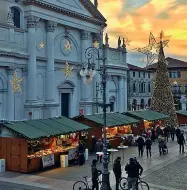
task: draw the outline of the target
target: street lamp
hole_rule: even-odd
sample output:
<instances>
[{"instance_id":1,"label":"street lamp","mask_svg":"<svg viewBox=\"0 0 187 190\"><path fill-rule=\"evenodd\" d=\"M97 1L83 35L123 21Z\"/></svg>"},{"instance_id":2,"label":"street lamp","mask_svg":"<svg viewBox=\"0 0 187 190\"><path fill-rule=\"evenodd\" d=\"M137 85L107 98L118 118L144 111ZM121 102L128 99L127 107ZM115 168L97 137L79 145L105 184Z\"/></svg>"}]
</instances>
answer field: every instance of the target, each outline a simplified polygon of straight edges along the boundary
<instances>
[{"instance_id":1,"label":"street lamp","mask_svg":"<svg viewBox=\"0 0 187 190\"><path fill-rule=\"evenodd\" d=\"M107 190L111 189L110 186L109 178L108 163L107 147L106 128L106 109L108 105L107 103L106 105L106 77L107 79L105 60L106 62L106 58L101 58L98 46L93 45L95 46L91 47L90 47L85 50L85 58L87 59L87 63L83 63L82 68L80 72L80 75L85 78L83 78L85 84L89 84L91 83L93 78L96 74L96 72L97 70L102 77L102 79L103 95L103 103L99 104L103 109L103 127L104 139L103 158L103 162L102 181L106 182L104 184L103 182L101 189L103 190ZM102 60L103 62L103 64L102 69L100 69L96 70L95 67L96 64L93 62L91 61L95 53L97 57L97 60ZM94 44L98 44L96 41ZM108 184L107 186L105 185Z\"/></svg>"}]
</instances>

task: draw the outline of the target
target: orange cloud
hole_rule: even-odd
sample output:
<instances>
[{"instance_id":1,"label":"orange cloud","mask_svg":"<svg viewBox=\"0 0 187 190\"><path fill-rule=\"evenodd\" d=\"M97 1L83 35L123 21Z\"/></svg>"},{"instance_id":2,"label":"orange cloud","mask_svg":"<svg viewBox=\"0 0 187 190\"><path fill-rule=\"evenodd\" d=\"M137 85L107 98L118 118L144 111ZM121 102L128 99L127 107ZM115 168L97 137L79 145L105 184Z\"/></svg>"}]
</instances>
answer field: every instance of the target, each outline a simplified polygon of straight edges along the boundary
<instances>
[{"instance_id":1,"label":"orange cloud","mask_svg":"<svg viewBox=\"0 0 187 190\"><path fill-rule=\"evenodd\" d=\"M149 33L152 32L157 37L162 29L166 35L173 35L169 44L169 48L165 48L166 54L171 54L178 55L182 57L186 56L184 49L186 49L187 45L187 3L180 3L180 1L172 0L156 0L144 1L148 3L137 6L129 11L125 11L127 8L124 9L125 3L130 0L99 0L99 9L102 14L106 17L108 26L106 30L108 33L110 38L109 42L111 46L116 46L118 36L127 37L131 40L130 49L138 47L145 47L148 43ZM135 3L140 0L136 0Z\"/></svg>"}]
</instances>

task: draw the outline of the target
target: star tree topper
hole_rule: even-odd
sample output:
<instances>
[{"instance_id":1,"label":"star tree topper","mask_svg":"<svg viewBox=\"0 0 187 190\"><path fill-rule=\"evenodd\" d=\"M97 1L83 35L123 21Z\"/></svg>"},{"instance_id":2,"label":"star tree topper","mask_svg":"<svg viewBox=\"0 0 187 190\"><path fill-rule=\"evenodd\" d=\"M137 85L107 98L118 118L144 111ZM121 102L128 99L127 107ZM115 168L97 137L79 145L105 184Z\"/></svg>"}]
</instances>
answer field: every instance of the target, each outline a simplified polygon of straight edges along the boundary
<instances>
[{"instance_id":1,"label":"star tree topper","mask_svg":"<svg viewBox=\"0 0 187 190\"><path fill-rule=\"evenodd\" d=\"M70 66L68 62L66 60L65 64L65 68L61 69L64 73L66 78L70 77L71 75L72 77L72 71L74 67Z\"/></svg>"},{"instance_id":2,"label":"star tree topper","mask_svg":"<svg viewBox=\"0 0 187 190\"><path fill-rule=\"evenodd\" d=\"M155 38L152 33L150 33L149 40L149 45L145 47L141 48L137 48L134 50L138 50L137 51L146 55L147 55L147 65L148 65L152 64L155 59L158 59L158 56L161 43L162 41L162 44L163 48L168 45L168 44L170 40L171 36L164 36L164 32L162 31L161 30L160 37Z\"/></svg>"},{"instance_id":3,"label":"star tree topper","mask_svg":"<svg viewBox=\"0 0 187 190\"><path fill-rule=\"evenodd\" d=\"M13 80L10 80L11 85L12 83L13 89L13 93L18 92L22 93L22 91L21 84L23 80L23 78L18 78L17 75L16 71L15 71L13 76Z\"/></svg>"}]
</instances>

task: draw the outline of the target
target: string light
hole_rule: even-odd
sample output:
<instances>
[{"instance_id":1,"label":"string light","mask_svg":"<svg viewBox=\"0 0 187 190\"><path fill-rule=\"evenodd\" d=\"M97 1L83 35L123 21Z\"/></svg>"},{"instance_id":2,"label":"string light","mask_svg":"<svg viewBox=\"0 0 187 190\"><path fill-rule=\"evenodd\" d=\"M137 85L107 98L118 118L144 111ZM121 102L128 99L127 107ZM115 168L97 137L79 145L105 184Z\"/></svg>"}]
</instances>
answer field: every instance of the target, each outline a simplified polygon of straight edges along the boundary
<instances>
[{"instance_id":1,"label":"string light","mask_svg":"<svg viewBox=\"0 0 187 190\"><path fill-rule=\"evenodd\" d=\"M18 92L22 93L22 91L21 84L24 79L22 78L18 78L17 75L16 71L15 71L13 76L13 80L10 81L11 85L12 83L13 89L13 93Z\"/></svg>"}]
</instances>

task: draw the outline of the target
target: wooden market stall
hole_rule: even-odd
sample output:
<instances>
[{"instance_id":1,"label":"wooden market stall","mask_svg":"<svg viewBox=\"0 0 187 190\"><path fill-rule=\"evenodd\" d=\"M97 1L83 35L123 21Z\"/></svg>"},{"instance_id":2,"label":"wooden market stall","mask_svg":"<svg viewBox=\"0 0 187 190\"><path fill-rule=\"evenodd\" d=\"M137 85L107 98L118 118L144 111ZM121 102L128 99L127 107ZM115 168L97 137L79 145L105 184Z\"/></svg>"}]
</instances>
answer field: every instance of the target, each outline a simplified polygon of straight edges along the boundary
<instances>
[{"instance_id":1,"label":"wooden market stall","mask_svg":"<svg viewBox=\"0 0 187 190\"><path fill-rule=\"evenodd\" d=\"M122 141L122 137L126 135L127 134L132 134L133 129L139 121L139 120L133 118L119 113L107 113L106 115L106 119L107 127L106 125L107 134L107 138L112 146L112 147L116 147L119 146ZM78 116L73 119L76 121L82 123L90 127L92 127L91 128L88 133L88 144L91 145L91 140L93 135L94 137L95 135L96 139L102 139L103 129L103 114L95 114L91 115L88 115Z\"/></svg>"},{"instance_id":2,"label":"wooden market stall","mask_svg":"<svg viewBox=\"0 0 187 190\"><path fill-rule=\"evenodd\" d=\"M138 128L136 128L140 130L136 132L139 134L140 134L149 129L153 127L154 129L156 125L158 125L162 126L164 120L168 118L170 116L161 113L150 110L142 110L140 111L134 111L123 113L124 114L131 117L138 119L141 121L138 125Z\"/></svg>"},{"instance_id":3,"label":"wooden market stall","mask_svg":"<svg viewBox=\"0 0 187 190\"><path fill-rule=\"evenodd\" d=\"M33 120L13 122L4 122L0 124L1 130L2 132L0 136L0 159L6 159L6 169L10 171L14 171L18 172L27 173L36 172L48 167L60 166L60 155L66 154L71 158L71 152L75 152L82 131L90 129L89 127L80 123L74 121L65 117L61 117L57 118L43 119L37 120Z\"/></svg>"}]
</instances>

